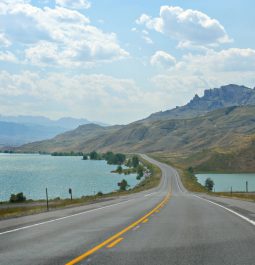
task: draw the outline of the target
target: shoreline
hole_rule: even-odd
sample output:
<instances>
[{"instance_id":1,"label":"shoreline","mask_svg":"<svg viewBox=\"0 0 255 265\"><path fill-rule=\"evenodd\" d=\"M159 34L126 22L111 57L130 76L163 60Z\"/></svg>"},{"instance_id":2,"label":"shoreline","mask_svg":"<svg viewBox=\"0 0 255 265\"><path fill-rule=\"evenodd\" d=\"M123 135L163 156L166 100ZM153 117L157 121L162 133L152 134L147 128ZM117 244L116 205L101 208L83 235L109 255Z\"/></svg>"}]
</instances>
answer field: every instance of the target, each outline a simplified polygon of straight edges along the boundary
<instances>
[{"instance_id":1,"label":"shoreline","mask_svg":"<svg viewBox=\"0 0 255 265\"><path fill-rule=\"evenodd\" d=\"M149 168L151 172L151 176L142 179L136 186L129 190L123 191L115 191L108 193L100 195L99 194L87 196L82 196L84 197L71 200L72 199L49 200L49 210L52 211L67 208L86 205L92 204L104 201L112 200L119 197L143 191L152 189L157 187L160 183L162 175L160 169L156 166L143 159L140 157L141 161ZM0 220L2 220L35 214L47 212L46 200L34 200L32 201L24 202L20 203L0 202ZM123 173L123 177L125 176Z\"/></svg>"}]
</instances>

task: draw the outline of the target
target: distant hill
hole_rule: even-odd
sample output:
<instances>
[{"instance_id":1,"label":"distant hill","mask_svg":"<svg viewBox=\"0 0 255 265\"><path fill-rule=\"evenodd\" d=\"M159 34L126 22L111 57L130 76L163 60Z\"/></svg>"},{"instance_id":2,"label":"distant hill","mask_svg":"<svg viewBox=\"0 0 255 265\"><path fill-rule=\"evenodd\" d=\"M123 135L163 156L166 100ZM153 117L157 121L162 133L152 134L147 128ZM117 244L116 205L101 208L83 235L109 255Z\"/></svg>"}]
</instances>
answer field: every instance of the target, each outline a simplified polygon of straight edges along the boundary
<instances>
[{"instance_id":1,"label":"distant hill","mask_svg":"<svg viewBox=\"0 0 255 265\"><path fill-rule=\"evenodd\" d=\"M0 147L11 146L16 146L33 141L37 141L43 139L47 139L51 138L56 135L63 132L63 128L53 127L49 127L37 125L29 124L22 124L10 122L6 122L0 121Z\"/></svg>"},{"instance_id":2,"label":"distant hill","mask_svg":"<svg viewBox=\"0 0 255 265\"><path fill-rule=\"evenodd\" d=\"M83 124L87 124L92 123L86 119L78 119L65 117L57 120L52 120L48 118L40 116L4 116L0 115L0 147L4 148L6 146L16 146L31 142L53 138L57 135L67 131L72 130ZM105 126L102 122L98 124Z\"/></svg>"},{"instance_id":3,"label":"distant hill","mask_svg":"<svg viewBox=\"0 0 255 265\"><path fill-rule=\"evenodd\" d=\"M200 97L197 95L187 104L181 107L177 107L174 109L158 112L151 115L146 119L150 120L169 119L169 118L176 119L196 117L217 109L233 106L240 106L255 105L255 90L247 87L231 84L218 88L210 89L204 91L204 96Z\"/></svg>"},{"instance_id":4,"label":"distant hill","mask_svg":"<svg viewBox=\"0 0 255 265\"><path fill-rule=\"evenodd\" d=\"M96 125L87 125L81 126L75 130L62 134L50 140L30 144L20 147L20 151L32 152L44 151L48 152L59 151L81 151L88 152L93 150L104 151L110 150L128 152L156 152L160 151L171 152L193 152L208 148L215 148L219 146L222 148L238 148L247 139L255 134L255 106L242 106L238 107L230 107L214 111L202 116L194 118L180 119L167 119L151 121L148 120L135 122L125 126L120 126L104 127Z\"/></svg>"},{"instance_id":5,"label":"distant hill","mask_svg":"<svg viewBox=\"0 0 255 265\"><path fill-rule=\"evenodd\" d=\"M198 170L217 170L255 172L255 97L254 90L246 87L234 85L228 85L218 89L206 90L203 97L195 96L187 105L171 110L154 114L147 118L127 125L119 126L111 126L105 127L93 124L80 126L76 129L57 136L50 140L40 141L24 145L16 149L16 151L25 152L60 152L77 151L88 152L95 150L102 152L110 151L152 153L167 157L176 164L189 166L191 165Z\"/></svg>"}]
</instances>

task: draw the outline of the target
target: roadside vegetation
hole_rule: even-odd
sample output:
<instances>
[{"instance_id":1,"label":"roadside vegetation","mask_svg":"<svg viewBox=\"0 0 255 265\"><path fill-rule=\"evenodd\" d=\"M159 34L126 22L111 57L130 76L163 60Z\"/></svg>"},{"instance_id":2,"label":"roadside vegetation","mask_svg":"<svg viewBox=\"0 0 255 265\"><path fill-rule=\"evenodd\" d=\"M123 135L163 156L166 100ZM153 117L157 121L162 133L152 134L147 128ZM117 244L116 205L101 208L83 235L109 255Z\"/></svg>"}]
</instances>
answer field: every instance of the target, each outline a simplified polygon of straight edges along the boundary
<instances>
[{"instance_id":1,"label":"roadside vegetation","mask_svg":"<svg viewBox=\"0 0 255 265\"><path fill-rule=\"evenodd\" d=\"M76 152L70 151L72 152L55 152L51 153L51 156L83 156L83 153L81 152Z\"/></svg>"},{"instance_id":2,"label":"roadside vegetation","mask_svg":"<svg viewBox=\"0 0 255 265\"><path fill-rule=\"evenodd\" d=\"M221 196L242 199L247 200L255 202L255 193L253 192L248 193L244 192L213 192L214 183L209 179L206 180L205 185L201 185L197 180L195 173L202 173L196 170L196 167L188 166L190 164L186 161L194 161L195 158L190 158L188 159L181 156L179 154L156 153L149 155L157 160L170 165L177 169L184 187L188 190L192 192L201 192L206 193L210 195L217 196Z\"/></svg>"},{"instance_id":3,"label":"roadside vegetation","mask_svg":"<svg viewBox=\"0 0 255 265\"><path fill-rule=\"evenodd\" d=\"M122 166L127 168L131 173L137 173L137 177L141 180L134 188L130 188L128 182L124 179L120 182L116 184L116 191L105 194L101 191L94 195L88 196L82 196L81 198L65 199L56 198L49 201L49 209L51 210L60 209L66 207L70 207L84 205L96 202L111 200L117 197L134 193L150 189L159 185L161 178L161 170L156 166L136 155L130 155L116 154L108 152L107 156L93 152L94 158L101 158L103 157L108 158L107 163L119 163L116 168L124 174L126 169L123 172ZM12 194L9 202L0 202L0 219L29 215L47 211L46 200L39 200L35 201L31 200L26 200L24 193ZM125 160L123 161L124 156L125 156Z\"/></svg>"}]
</instances>

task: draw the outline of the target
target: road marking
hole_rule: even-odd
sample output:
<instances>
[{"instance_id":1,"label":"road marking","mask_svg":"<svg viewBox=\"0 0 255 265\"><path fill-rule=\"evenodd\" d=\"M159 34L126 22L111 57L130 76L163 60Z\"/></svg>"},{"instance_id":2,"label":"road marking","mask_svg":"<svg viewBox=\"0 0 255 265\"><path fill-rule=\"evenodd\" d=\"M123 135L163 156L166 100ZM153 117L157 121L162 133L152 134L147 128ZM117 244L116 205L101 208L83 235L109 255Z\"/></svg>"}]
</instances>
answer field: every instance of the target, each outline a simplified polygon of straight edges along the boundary
<instances>
[{"instance_id":1,"label":"road marking","mask_svg":"<svg viewBox=\"0 0 255 265\"><path fill-rule=\"evenodd\" d=\"M159 213L160 211L161 210L157 210L156 213Z\"/></svg>"},{"instance_id":2,"label":"road marking","mask_svg":"<svg viewBox=\"0 0 255 265\"><path fill-rule=\"evenodd\" d=\"M139 225L134 228L133 227L133 231L135 231L141 227Z\"/></svg>"},{"instance_id":3,"label":"road marking","mask_svg":"<svg viewBox=\"0 0 255 265\"><path fill-rule=\"evenodd\" d=\"M48 224L54 222L59 221L70 218L81 215L89 213L96 211L97 211L108 208L122 204L129 202L136 199L131 199L121 202L105 206L94 209L89 210L74 214L58 218L51 220L38 223L31 225L25 226L18 228L2 232L0 232L0 235L2 235L14 232L31 228L46 224Z\"/></svg>"},{"instance_id":4,"label":"road marking","mask_svg":"<svg viewBox=\"0 0 255 265\"><path fill-rule=\"evenodd\" d=\"M122 241L124 238L119 238L117 239L107 246L107 248L112 248Z\"/></svg>"},{"instance_id":5,"label":"road marking","mask_svg":"<svg viewBox=\"0 0 255 265\"><path fill-rule=\"evenodd\" d=\"M152 192L154 193L147 194L143 197L146 197L151 196L155 194L156 193L158 192Z\"/></svg>"},{"instance_id":6,"label":"road marking","mask_svg":"<svg viewBox=\"0 0 255 265\"><path fill-rule=\"evenodd\" d=\"M230 209L226 207L214 202L209 200L196 195L192 195L202 200L204 200L210 203L218 206L238 216L244 220L255 226L255 221L252 220L238 213L237 212Z\"/></svg>"},{"instance_id":7,"label":"road marking","mask_svg":"<svg viewBox=\"0 0 255 265\"><path fill-rule=\"evenodd\" d=\"M148 219L145 219L145 221L144 219L142 223L147 223L148 221Z\"/></svg>"},{"instance_id":8,"label":"road marking","mask_svg":"<svg viewBox=\"0 0 255 265\"><path fill-rule=\"evenodd\" d=\"M101 243L97 245L91 249L67 263L65 264L68 265L73 265L78 263L94 253L118 238L127 232L135 227L146 219L156 211L162 204L166 202L166 200L170 197L170 193L169 192L166 196L158 205L145 215L136 221L125 228L119 232L110 237Z\"/></svg>"},{"instance_id":9,"label":"road marking","mask_svg":"<svg viewBox=\"0 0 255 265\"><path fill-rule=\"evenodd\" d=\"M179 184L179 176L178 178L177 174L175 174L175 178L179 191L184 192L181 188Z\"/></svg>"}]
</instances>

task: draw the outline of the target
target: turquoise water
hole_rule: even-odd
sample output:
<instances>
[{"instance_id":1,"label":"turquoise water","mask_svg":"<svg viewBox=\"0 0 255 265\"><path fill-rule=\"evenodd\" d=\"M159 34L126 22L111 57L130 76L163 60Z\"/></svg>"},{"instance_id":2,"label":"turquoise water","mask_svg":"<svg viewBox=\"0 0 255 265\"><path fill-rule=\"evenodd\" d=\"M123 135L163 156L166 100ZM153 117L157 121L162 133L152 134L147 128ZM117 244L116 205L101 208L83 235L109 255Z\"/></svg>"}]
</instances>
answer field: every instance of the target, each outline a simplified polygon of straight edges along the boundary
<instances>
[{"instance_id":1,"label":"turquoise water","mask_svg":"<svg viewBox=\"0 0 255 265\"><path fill-rule=\"evenodd\" d=\"M49 155L5 154L0 154L0 201L9 200L10 194L14 193L23 192L28 199L45 199L45 188L48 187L49 198L54 198L58 197L65 198L69 197L68 189L72 187L73 197L80 197L84 195L92 195L100 190L104 193L110 192L118 189L117 183L125 178L131 187L135 186L138 182L135 174L127 175L122 175L111 173L111 171L116 169L117 166L109 165L104 161L98 161L82 160L82 157L54 157Z\"/></svg>"},{"instance_id":2,"label":"turquoise water","mask_svg":"<svg viewBox=\"0 0 255 265\"><path fill-rule=\"evenodd\" d=\"M248 181L248 191L255 191L255 174L245 173L241 173L239 174L196 174L196 176L198 180L198 182L204 185L206 178L210 178L214 181L215 185L214 187L216 192L221 192L230 191L231 187L233 191L246 191L246 181Z\"/></svg>"}]
</instances>

